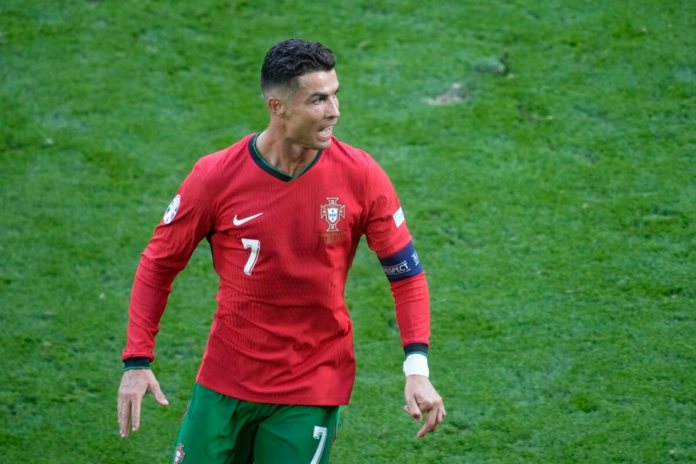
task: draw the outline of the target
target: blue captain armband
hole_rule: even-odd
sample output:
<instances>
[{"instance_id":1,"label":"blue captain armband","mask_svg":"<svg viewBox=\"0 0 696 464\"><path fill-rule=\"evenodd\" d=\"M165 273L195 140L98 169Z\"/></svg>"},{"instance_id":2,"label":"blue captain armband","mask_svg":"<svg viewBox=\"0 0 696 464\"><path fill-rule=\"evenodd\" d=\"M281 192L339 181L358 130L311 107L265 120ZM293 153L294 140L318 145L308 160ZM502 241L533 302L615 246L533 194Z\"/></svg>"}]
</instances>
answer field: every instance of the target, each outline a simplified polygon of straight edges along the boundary
<instances>
[{"instance_id":1,"label":"blue captain armband","mask_svg":"<svg viewBox=\"0 0 696 464\"><path fill-rule=\"evenodd\" d=\"M423 272L423 269L420 263L418 255L411 241L407 246L399 252L389 257L379 259L383 269L389 281L393 282L405 279L414 276Z\"/></svg>"}]
</instances>

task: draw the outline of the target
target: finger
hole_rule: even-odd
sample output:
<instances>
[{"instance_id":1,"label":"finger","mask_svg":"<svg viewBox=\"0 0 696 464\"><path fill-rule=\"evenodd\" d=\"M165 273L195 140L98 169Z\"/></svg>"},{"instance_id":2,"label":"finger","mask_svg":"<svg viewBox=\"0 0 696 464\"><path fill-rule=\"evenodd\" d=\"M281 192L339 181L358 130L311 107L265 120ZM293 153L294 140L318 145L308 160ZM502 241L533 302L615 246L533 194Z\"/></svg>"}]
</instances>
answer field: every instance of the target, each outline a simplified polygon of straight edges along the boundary
<instances>
[{"instance_id":1,"label":"finger","mask_svg":"<svg viewBox=\"0 0 696 464\"><path fill-rule=\"evenodd\" d=\"M408 415L412 417L414 417L413 412L412 414L411 410L410 410L408 405L404 405L403 408L404 412ZM421 418L419 417L414 419L420 421Z\"/></svg>"},{"instance_id":2,"label":"finger","mask_svg":"<svg viewBox=\"0 0 696 464\"><path fill-rule=\"evenodd\" d=\"M130 413L130 405L126 400L119 399L118 404L118 417L119 429L121 437L123 438L127 437L128 433L128 424Z\"/></svg>"},{"instance_id":3,"label":"finger","mask_svg":"<svg viewBox=\"0 0 696 464\"><path fill-rule=\"evenodd\" d=\"M135 432L139 429L140 421L141 404L142 396L136 395L133 399L131 403L132 430Z\"/></svg>"},{"instance_id":4,"label":"finger","mask_svg":"<svg viewBox=\"0 0 696 464\"><path fill-rule=\"evenodd\" d=\"M406 412L418 421L421 421L422 417L421 411L414 397L413 396L407 399Z\"/></svg>"},{"instance_id":5,"label":"finger","mask_svg":"<svg viewBox=\"0 0 696 464\"><path fill-rule=\"evenodd\" d=\"M426 422L416 435L417 438L422 438L429 433L434 431L436 427L433 423Z\"/></svg>"},{"instance_id":6,"label":"finger","mask_svg":"<svg viewBox=\"0 0 696 464\"><path fill-rule=\"evenodd\" d=\"M438 417L437 426L438 428L443 421L445 416L445 413L444 406L438 409Z\"/></svg>"},{"instance_id":7,"label":"finger","mask_svg":"<svg viewBox=\"0 0 696 464\"><path fill-rule=\"evenodd\" d=\"M159 385L159 383L155 382L155 383L151 385L151 391L156 400L160 405L165 406L169 405L169 403L167 399L163 393Z\"/></svg>"},{"instance_id":8,"label":"finger","mask_svg":"<svg viewBox=\"0 0 696 464\"><path fill-rule=\"evenodd\" d=\"M430 410L427 415L427 419L425 423L417 435L417 438L422 438L428 433L433 431L437 428L438 422L438 410Z\"/></svg>"}]
</instances>

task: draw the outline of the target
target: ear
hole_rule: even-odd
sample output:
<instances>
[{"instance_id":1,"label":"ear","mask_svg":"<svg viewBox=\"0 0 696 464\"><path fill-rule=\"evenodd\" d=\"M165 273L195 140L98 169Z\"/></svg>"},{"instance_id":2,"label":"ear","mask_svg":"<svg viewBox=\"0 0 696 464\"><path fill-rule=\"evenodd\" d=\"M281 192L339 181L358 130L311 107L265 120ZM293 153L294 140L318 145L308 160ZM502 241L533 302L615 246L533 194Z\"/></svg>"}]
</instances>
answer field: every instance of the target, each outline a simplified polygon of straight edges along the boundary
<instances>
[{"instance_id":1,"label":"ear","mask_svg":"<svg viewBox=\"0 0 696 464\"><path fill-rule=\"evenodd\" d=\"M279 97L275 95L272 95L266 98L266 105L270 112L273 116L282 117L285 115L286 109L286 105L284 101Z\"/></svg>"}]
</instances>

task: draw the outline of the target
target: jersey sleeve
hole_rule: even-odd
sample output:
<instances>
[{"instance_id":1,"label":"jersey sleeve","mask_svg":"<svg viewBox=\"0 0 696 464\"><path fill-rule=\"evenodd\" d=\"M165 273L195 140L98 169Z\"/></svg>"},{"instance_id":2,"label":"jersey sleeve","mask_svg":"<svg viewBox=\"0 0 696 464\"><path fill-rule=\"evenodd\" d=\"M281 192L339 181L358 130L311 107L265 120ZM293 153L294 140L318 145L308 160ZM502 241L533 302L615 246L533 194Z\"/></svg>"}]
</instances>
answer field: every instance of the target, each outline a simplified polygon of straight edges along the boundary
<instances>
[{"instance_id":1,"label":"jersey sleeve","mask_svg":"<svg viewBox=\"0 0 696 464\"><path fill-rule=\"evenodd\" d=\"M388 257L397 253L411 242L411 237L395 190L388 176L377 164L373 163L369 171L367 180L368 214L365 233L369 248L376 253L380 259Z\"/></svg>"},{"instance_id":2,"label":"jersey sleeve","mask_svg":"<svg viewBox=\"0 0 696 464\"><path fill-rule=\"evenodd\" d=\"M375 252L389 281L395 304L396 314L403 348L407 353L416 345L420 351L427 350L430 334L430 307L427 280L412 242L412 238L406 224L405 217L393 185L385 172L375 163L368 177L367 187L369 208L365 234L369 248Z\"/></svg>"},{"instance_id":3,"label":"jersey sleeve","mask_svg":"<svg viewBox=\"0 0 696 464\"><path fill-rule=\"evenodd\" d=\"M180 271L184 269L197 245L211 231L214 204L207 190L202 168L197 164L181 185L176 195L168 207L151 240L142 254L135 275L128 312L127 343L122 355L123 360L140 357L154 359L155 337L159 330L159 323L165 308L175 278Z\"/></svg>"}]
</instances>

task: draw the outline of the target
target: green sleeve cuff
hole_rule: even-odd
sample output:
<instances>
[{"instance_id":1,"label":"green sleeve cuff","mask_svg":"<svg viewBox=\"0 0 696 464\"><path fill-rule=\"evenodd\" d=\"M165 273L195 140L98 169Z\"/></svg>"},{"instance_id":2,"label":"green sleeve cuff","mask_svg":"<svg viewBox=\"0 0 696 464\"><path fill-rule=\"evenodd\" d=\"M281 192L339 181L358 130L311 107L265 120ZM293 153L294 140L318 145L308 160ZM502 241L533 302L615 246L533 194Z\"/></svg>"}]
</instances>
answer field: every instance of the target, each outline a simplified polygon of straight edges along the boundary
<instances>
[{"instance_id":1,"label":"green sleeve cuff","mask_svg":"<svg viewBox=\"0 0 696 464\"><path fill-rule=\"evenodd\" d=\"M411 343L403 347L405 356L415 353L423 354L424 356L428 357L428 351L429 345L422 343Z\"/></svg>"},{"instance_id":2,"label":"green sleeve cuff","mask_svg":"<svg viewBox=\"0 0 696 464\"><path fill-rule=\"evenodd\" d=\"M149 369L150 367L151 359L144 357L137 357L133 358L129 358L124 360L124 371L130 370L143 369Z\"/></svg>"}]
</instances>

